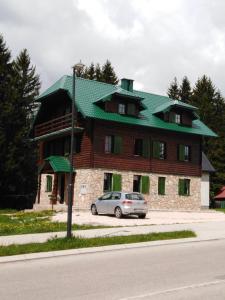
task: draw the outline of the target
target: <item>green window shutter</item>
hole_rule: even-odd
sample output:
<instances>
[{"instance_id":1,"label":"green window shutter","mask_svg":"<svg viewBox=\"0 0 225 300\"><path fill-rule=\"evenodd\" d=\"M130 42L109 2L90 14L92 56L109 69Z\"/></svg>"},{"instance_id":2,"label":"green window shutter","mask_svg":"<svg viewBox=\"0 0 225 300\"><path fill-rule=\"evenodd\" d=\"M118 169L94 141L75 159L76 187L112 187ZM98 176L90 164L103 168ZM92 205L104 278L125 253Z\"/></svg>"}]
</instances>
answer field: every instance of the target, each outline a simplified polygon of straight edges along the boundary
<instances>
[{"instance_id":1,"label":"green window shutter","mask_svg":"<svg viewBox=\"0 0 225 300\"><path fill-rule=\"evenodd\" d=\"M143 157L148 158L149 158L150 154L150 143L149 139L144 139L143 142L143 149L142 153Z\"/></svg>"},{"instance_id":2,"label":"green window shutter","mask_svg":"<svg viewBox=\"0 0 225 300\"><path fill-rule=\"evenodd\" d=\"M149 194L149 190L150 186L149 176L142 176L141 179L141 193L145 194Z\"/></svg>"},{"instance_id":3,"label":"green window shutter","mask_svg":"<svg viewBox=\"0 0 225 300\"><path fill-rule=\"evenodd\" d=\"M51 192L52 190L52 176L48 175L46 177L46 182L47 180L46 185L46 192Z\"/></svg>"},{"instance_id":4,"label":"green window shutter","mask_svg":"<svg viewBox=\"0 0 225 300\"><path fill-rule=\"evenodd\" d=\"M118 136L114 136L114 151L112 151L116 154L120 154L122 151L122 137Z\"/></svg>"},{"instance_id":5,"label":"green window shutter","mask_svg":"<svg viewBox=\"0 0 225 300\"><path fill-rule=\"evenodd\" d=\"M165 195L165 179L167 178L163 177L159 177L158 180L158 194L161 195Z\"/></svg>"},{"instance_id":6,"label":"green window shutter","mask_svg":"<svg viewBox=\"0 0 225 300\"><path fill-rule=\"evenodd\" d=\"M184 145L179 145L178 154L179 156L178 157L180 161L184 161L185 159L185 149Z\"/></svg>"},{"instance_id":7,"label":"green window shutter","mask_svg":"<svg viewBox=\"0 0 225 300\"><path fill-rule=\"evenodd\" d=\"M184 195L184 179L179 179L179 195Z\"/></svg>"},{"instance_id":8,"label":"green window shutter","mask_svg":"<svg viewBox=\"0 0 225 300\"><path fill-rule=\"evenodd\" d=\"M128 103L127 108L127 114L130 115L135 115L136 111L135 104L131 103Z\"/></svg>"},{"instance_id":9,"label":"green window shutter","mask_svg":"<svg viewBox=\"0 0 225 300\"><path fill-rule=\"evenodd\" d=\"M122 178L120 174L113 174L113 189L111 190L116 191L121 191L122 187L122 180L121 180Z\"/></svg>"},{"instance_id":10,"label":"green window shutter","mask_svg":"<svg viewBox=\"0 0 225 300\"><path fill-rule=\"evenodd\" d=\"M159 158L160 147L160 143L157 141L153 141L153 157L155 158Z\"/></svg>"}]
</instances>

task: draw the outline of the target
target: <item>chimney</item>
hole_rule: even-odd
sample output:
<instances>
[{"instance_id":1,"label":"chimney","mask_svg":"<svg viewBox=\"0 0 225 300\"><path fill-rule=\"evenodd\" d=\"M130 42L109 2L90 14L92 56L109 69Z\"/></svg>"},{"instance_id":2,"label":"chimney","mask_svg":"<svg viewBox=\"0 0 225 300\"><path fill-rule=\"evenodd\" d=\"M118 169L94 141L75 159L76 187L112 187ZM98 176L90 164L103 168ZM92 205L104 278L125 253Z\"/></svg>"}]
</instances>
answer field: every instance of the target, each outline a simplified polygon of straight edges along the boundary
<instances>
[{"instance_id":1,"label":"chimney","mask_svg":"<svg viewBox=\"0 0 225 300\"><path fill-rule=\"evenodd\" d=\"M132 92L133 92L133 81L132 79L128 79L124 78L122 79L121 80L121 87L126 90Z\"/></svg>"}]
</instances>

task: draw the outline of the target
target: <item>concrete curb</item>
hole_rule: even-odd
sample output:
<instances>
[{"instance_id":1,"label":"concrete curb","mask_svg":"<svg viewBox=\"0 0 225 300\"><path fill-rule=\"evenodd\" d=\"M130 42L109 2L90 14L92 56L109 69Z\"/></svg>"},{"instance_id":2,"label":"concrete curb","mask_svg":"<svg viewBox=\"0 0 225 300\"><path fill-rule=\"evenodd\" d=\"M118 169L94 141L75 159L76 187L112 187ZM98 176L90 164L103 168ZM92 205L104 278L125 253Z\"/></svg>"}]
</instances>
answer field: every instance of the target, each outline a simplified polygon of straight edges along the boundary
<instances>
[{"instance_id":1,"label":"concrete curb","mask_svg":"<svg viewBox=\"0 0 225 300\"><path fill-rule=\"evenodd\" d=\"M212 239L212 238L207 239L193 238L186 238L182 239L165 240L148 242L128 244L116 245L98 247L86 248L75 249L63 250L47 252L34 253L9 256L0 257L0 264L3 263L17 262L33 260L59 257L75 255L87 254L110 251L116 251L126 249L130 249L148 247L165 246L170 245L183 244L201 242L216 241L225 239L225 238Z\"/></svg>"}]
</instances>

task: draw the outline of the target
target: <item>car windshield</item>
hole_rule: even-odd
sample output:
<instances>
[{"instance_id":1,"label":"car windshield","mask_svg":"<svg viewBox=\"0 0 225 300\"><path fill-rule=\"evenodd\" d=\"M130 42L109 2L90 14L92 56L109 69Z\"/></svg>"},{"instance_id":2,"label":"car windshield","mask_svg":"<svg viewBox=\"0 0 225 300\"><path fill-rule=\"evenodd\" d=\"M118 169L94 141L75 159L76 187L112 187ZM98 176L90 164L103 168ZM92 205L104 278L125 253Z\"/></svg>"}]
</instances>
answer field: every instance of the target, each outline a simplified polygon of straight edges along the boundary
<instances>
[{"instance_id":1,"label":"car windshield","mask_svg":"<svg viewBox=\"0 0 225 300\"><path fill-rule=\"evenodd\" d=\"M144 200L144 198L141 194L135 193L129 193L131 194L126 194L125 197L126 199L131 200Z\"/></svg>"}]
</instances>

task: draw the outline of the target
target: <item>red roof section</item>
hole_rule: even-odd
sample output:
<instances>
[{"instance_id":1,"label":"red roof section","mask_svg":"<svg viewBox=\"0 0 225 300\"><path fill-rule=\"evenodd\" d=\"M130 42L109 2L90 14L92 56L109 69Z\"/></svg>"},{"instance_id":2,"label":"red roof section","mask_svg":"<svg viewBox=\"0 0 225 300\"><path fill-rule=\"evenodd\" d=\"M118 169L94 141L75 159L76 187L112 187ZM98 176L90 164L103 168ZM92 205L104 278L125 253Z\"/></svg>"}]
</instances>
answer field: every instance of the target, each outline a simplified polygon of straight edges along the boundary
<instances>
[{"instance_id":1,"label":"red roof section","mask_svg":"<svg viewBox=\"0 0 225 300\"><path fill-rule=\"evenodd\" d=\"M225 186L223 187L222 187L220 192L215 196L215 199L223 199L224 198L225 200Z\"/></svg>"}]
</instances>

